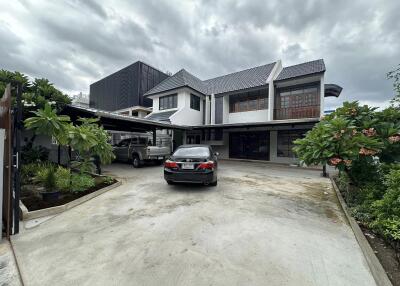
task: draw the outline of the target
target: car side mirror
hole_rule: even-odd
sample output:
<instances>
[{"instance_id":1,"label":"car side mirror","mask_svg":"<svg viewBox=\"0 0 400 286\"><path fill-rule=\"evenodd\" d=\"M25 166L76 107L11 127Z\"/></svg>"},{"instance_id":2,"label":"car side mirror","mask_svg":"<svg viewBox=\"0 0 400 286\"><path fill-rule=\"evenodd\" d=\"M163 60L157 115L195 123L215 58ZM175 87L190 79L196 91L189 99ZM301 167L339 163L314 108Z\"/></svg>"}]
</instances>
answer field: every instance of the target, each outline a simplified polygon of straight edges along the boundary
<instances>
[{"instance_id":1,"label":"car side mirror","mask_svg":"<svg viewBox=\"0 0 400 286\"><path fill-rule=\"evenodd\" d=\"M215 152L214 154L215 156L219 156L219 152Z\"/></svg>"}]
</instances>

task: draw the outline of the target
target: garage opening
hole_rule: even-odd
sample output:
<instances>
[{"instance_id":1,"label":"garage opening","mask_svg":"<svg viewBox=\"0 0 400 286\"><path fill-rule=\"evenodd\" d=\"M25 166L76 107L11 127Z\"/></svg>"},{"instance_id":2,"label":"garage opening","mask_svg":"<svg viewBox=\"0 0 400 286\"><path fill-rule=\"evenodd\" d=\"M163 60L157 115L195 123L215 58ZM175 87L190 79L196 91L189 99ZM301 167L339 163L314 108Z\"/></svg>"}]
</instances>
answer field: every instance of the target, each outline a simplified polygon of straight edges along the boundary
<instances>
[{"instance_id":1,"label":"garage opening","mask_svg":"<svg viewBox=\"0 0 400 286\"><path fill-rule=\"evenodd\" d=\"M269 160L269 153L270 137L268 131L260 131L254 132L236 132L230 133L229 138L229 157L232 158L244 159L261 160Z\"/></svg>"}]
</instances>

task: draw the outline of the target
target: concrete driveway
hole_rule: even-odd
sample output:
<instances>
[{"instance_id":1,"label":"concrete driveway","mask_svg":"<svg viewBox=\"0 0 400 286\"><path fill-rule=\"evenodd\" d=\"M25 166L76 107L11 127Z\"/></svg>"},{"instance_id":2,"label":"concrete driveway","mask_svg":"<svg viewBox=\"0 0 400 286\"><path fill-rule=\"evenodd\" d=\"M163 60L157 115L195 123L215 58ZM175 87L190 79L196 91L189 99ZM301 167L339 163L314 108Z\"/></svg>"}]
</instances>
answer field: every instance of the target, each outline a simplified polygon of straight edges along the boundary
<instances>
[{"instance_id":1,"label":"concrete driveway","mask_svg":"<svg viewBox=\"0 0 400 286\"><path fill-rule=\"evenodd\" d=\"M343 215L329 181L319 177L319 172L315 171L281 167L259 163L229 162L220 162L219 183L217 187L204 187L185 185L168 186L162 179L162 167L147 167L134 170L130 165L116 164L105 169L110 173L115 174L124 181L123 185L86 203L53 218L35 228L27 230L12 238L25 285L238 285L375 285L365 260L352 232Z\"/></svg>"}]
</instances>

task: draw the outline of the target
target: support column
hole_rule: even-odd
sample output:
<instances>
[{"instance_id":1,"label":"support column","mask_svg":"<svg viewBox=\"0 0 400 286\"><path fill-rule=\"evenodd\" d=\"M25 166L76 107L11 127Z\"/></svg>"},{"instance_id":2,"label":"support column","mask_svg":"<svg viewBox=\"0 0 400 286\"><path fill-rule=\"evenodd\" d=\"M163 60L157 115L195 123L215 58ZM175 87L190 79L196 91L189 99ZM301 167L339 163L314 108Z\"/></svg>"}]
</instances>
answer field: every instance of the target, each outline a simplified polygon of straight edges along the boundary
<instances>
[{"instance_id":1,"label":"support column","mask_svg":"<svg viewBox=\"0 0 400 286\"><path fill-rule=\"evenodd\" d=\"M157 140L156 136L157 138L156 133L156 129L153 129L153 134L152 132L153 138L153 146L156 146L156 138Z\"/></svg>"},{"instance_id":2,"label":"support column","mask_svg":"<svg viewBox=\"0 0 400 286\"><path fill-rule=\"evenodd\" d=\"M275 91L273 82L272 80L269 84L268 101L268 120L271 121L274 119L274 107L275 95Z\"/></svg>"},{"instance_id":3,"label":"support column","mask_svg":"<svg viewBox=\"0 0 400 286\"><path fill-rule=\"evenodd\" d=\"M271 130L270 133L270 144L269 153L270 151L269 160L272 162L277 161L277 133L279 133L275 130Z\"/></svg>"},{"instance_id":4,"label":"support column","mask_svg":"<svg viewBox=\"0 0 400 286\"><path fill-rule=\"evenodd\" d=\"M210 120L210 101L209 96L206 96L205 103L205 124L208 125L209 125L211 121Z\"/></svg>"},{"instance_id":5,"label":"support column","mask_svg":"<svg viewBox=\"0 0 400 286\"><path fill-rule=\"evenodd\" d=\"M215 124L215 98L214 94L211 94L211 100L210 104L211 112L210 116L211 118L211 124Z\"/></svg>"},{"instance_id":6,"label":"support column","mask_svg":"<svg viewBox=\"0 0 400 286\"><path fill-rule=\"evenodd\" d=\"M321 76L320 85L320 114L321 118L324 114L324 100L325 96L324 87L324 75Z\"/></svg>"}]
</instances>

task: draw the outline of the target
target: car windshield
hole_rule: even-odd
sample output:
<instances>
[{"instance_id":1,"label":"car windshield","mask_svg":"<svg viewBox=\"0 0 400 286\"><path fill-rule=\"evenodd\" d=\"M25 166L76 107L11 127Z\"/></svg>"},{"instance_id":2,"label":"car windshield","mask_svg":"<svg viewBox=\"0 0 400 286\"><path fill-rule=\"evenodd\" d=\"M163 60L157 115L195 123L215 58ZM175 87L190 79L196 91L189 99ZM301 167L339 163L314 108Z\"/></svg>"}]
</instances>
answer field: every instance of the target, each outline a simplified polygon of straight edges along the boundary
<instances>
[{"instance_id":1,"label":"car windshield","mask_svg":"<svg viewBox=\"0 0 400 286\"><path fill-rule=\"evenodd\" d=\"M174 152L173 156L178 157L206 157L210 156L210 153L209 148L201 146L197 146L199 147L185 147L179 148Z\"/></svg>"}]
</instances>

